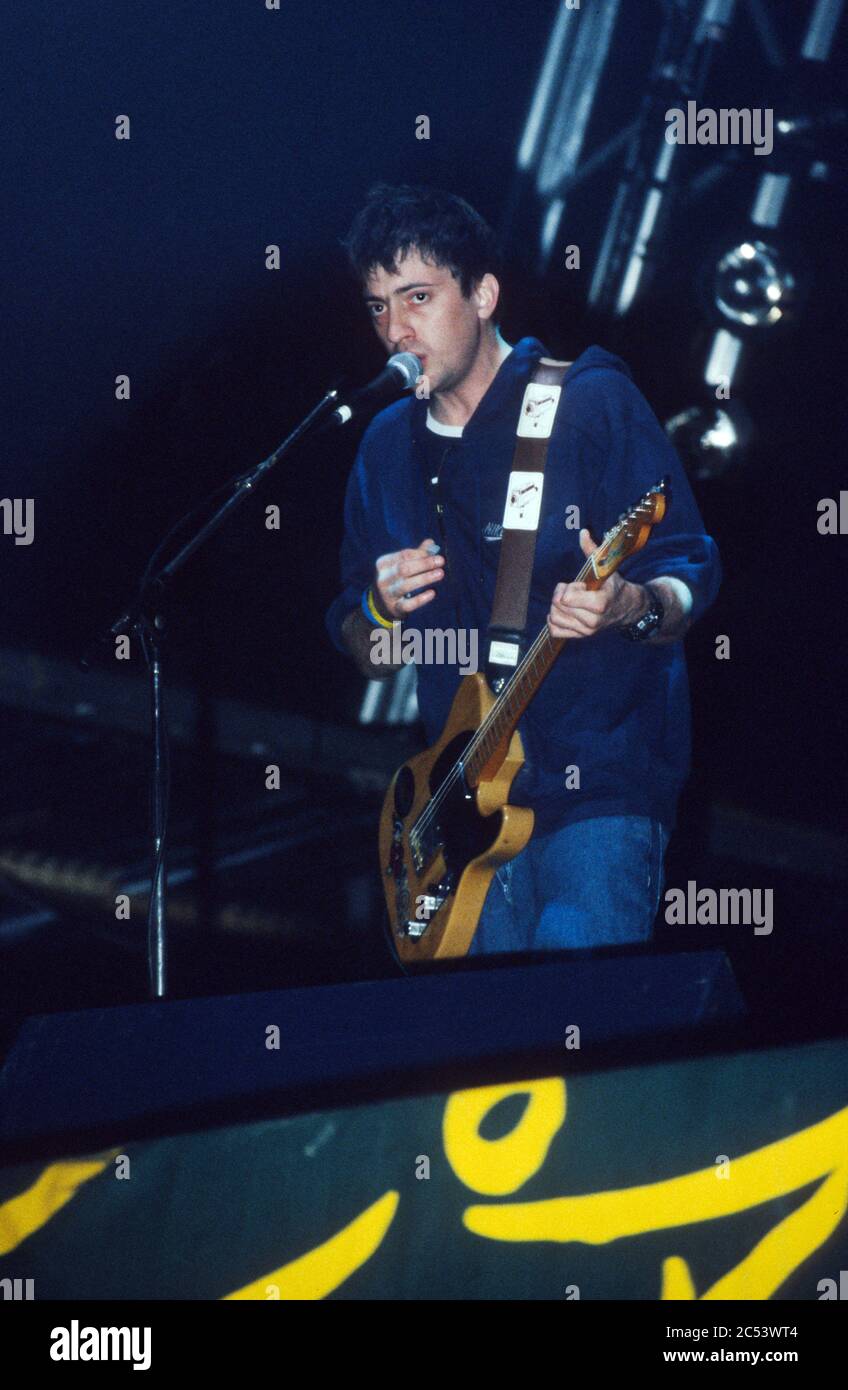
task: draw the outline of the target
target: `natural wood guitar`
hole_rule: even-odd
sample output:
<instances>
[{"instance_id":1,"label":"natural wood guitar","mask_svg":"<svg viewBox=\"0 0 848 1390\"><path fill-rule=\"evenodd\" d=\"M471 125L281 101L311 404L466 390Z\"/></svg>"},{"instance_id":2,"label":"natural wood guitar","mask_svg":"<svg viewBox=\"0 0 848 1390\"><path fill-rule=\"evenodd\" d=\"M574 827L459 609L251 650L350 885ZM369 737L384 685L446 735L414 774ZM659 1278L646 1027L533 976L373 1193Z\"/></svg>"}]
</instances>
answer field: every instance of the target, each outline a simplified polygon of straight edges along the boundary
<instances>
[{"instance_id":1,"label":"natural wood guitar","mask_svg":"<svg viewBox=\"0 0 848 1390\"><path fill-rule=\"evenodd\" d=\"M435 745L406 762L397 772L386 794L381 817L379 841L380 862L394 946L404 964L467 954L495 870L526 846L534 826L533 811L508 804L510 787L525 758L516 726L567 640L551 636L546 624L498 695L494 695L481 672L463 677L443 732ZM668 480L662 480L616 523L576 577L595 590L630 556L645 545L653 526L662 520L667 508Z\"/></svg>"}]
</instances>

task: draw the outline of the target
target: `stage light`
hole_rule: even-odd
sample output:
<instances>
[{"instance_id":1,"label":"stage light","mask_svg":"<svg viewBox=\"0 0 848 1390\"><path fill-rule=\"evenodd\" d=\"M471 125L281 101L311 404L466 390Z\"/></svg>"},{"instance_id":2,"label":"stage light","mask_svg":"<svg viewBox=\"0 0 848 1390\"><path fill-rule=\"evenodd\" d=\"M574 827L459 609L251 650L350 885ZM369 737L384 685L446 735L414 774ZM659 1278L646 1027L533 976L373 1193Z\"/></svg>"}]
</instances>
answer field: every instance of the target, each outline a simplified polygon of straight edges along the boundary
<instances>
[{"instance_id":1,"label":"stage light","mask_svg":"<svg viewBox=\"0 0 848 1390\"><path fill-rule=\"evenodd\" d=\"M705 369L704 378L707 385L714 388L722 384L728 391L731 386L740 361L743 345L741 339L724 328L718 328L714 335Z\"/></svg>"},{"instance_id":2,"label":"stage light","mask_svg":"<svg viewBox=\"0 0 848 1390\"><path fill-rule=\"evenodd\" d=\"M777 322L791 303L796 290L796 278L784 261L779 251L761 241L744 242L722 256L716 267L714 292L716 305L727 319L747 327L759 327ZM776 301L781 301L781 309L776 308Z\"/></svg>"},{"instance_id":3,"label":"stage light","mask_svg":"<svg viewBox=\"0 0 848 1390\"><path fill-rule=\"evenodd\" d=\"M699 480L715 479L740 462L750 437L750 420L743 408L736 402L712 405L710 404L688 408L666 421L665 429L690 476Z\"/></svg>"}]
</instances>

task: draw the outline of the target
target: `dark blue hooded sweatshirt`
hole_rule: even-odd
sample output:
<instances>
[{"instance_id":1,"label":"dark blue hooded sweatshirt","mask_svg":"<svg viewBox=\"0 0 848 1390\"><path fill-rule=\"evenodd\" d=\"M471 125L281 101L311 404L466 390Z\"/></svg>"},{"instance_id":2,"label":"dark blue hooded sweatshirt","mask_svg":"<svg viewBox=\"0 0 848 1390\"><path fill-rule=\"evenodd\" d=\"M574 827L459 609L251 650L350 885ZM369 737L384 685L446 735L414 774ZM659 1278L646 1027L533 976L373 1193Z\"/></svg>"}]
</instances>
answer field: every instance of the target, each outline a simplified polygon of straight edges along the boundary
<instances>
[{"instance_id":1,"label":"dark blue hooded sweatshirt","mask_svg":"<svg viewBox=\"0 0 848 1390\"><path fill-rule=\"evenodd\" d=\"M427 535L444 541L448 575L436 587L436 597L403 622L403 629L478 628L479 665L483 666L501 544L486 538L502 522L520 404L534 364L548 352L536 339L524 338L509 353L459 438L436 435L426 425L428 402L408 397L378 414L365 433L347 487L341 566L343 589L327 612L327 630L342 652L341 623L372 581L377 556L419 544ZM683 643L634 643L612 629L567 643L519 724L526 760L513 785L509 801L535 810L537 835L586 817L623 814L653 816L673 828L678 797L690 766L690 705ZM526 631L531 641L544 624L556 583L573 579L584 563L572 507L596 541L665 474L671 478L671 499L665 520L654 528L646 546L621 566L621 576L638 584L664 575L680 578L691 590L693 621L714 601L721 579L717 546L706 533L687 478L669 441L621 359L591 346L569 368L549 446ZM418 704L429 744L440 734L462 675L455 665L418 665ZM442 538L427 480L436 467L444 509Z\"/></svg>"}]
</instances>

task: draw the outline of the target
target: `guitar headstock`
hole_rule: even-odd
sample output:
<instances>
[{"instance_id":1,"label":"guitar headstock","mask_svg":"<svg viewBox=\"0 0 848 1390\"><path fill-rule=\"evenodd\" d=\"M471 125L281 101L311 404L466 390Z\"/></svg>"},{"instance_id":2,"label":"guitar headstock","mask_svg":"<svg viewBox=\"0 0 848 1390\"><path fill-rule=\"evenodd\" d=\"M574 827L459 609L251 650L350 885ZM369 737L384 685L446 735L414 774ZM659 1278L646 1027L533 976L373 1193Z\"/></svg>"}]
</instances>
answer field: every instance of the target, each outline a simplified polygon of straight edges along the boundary
<instances>
[{"instance_id":1,"label":"guitar headstock","mask_svg":"<svg viewBox=\"0 0 848 1390\"><path fill-rule=\"evenodd\" d=\"M613 572L631 555L635 553L645 545L654 526L663 520L670 500L670 479L666 477L653 487L627 512L621 516L616 524L605 534L599 549L591 556L598 579L604 579Z\"/></svg>"}]
</instances>

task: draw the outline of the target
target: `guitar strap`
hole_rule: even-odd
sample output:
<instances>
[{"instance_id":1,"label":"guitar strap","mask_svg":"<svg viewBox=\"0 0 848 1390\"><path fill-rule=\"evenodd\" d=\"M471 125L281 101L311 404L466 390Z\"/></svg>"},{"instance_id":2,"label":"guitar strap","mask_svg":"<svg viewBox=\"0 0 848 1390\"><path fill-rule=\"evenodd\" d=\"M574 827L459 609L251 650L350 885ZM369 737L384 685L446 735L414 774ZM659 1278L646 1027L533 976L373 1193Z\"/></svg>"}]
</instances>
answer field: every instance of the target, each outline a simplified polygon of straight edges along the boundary
<instances>
[{"instance_id":1,"label":"guitar strap","mask_svg":"<svg viewBox=\"0 0 848 1390\"><path fill-rule=\"evenodd\" d=\"M541 508L548 447L560 401L563 378L571 364L543 357L538 362L523 396L516 432L516 442L508 484L502 528L501 552L488 635L486 674L492 688L497 694L517 665L523 653L529 594Z\"/></svg>"}]
</instances>

